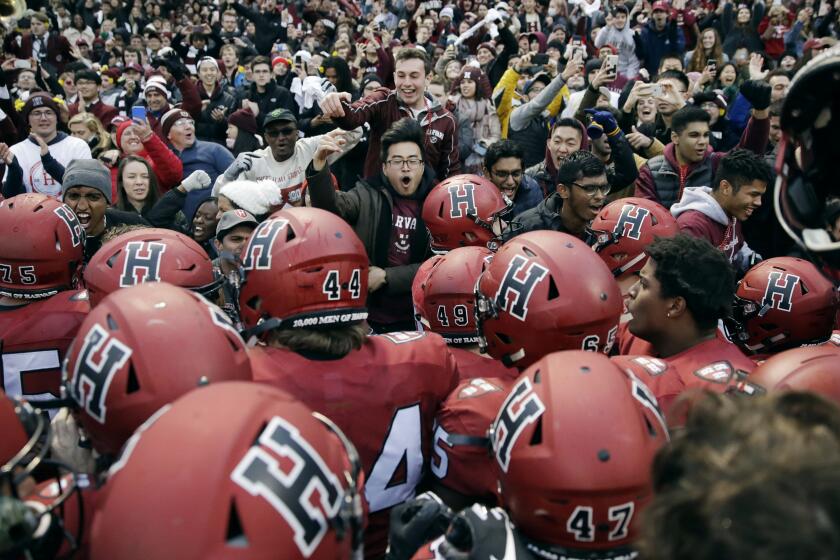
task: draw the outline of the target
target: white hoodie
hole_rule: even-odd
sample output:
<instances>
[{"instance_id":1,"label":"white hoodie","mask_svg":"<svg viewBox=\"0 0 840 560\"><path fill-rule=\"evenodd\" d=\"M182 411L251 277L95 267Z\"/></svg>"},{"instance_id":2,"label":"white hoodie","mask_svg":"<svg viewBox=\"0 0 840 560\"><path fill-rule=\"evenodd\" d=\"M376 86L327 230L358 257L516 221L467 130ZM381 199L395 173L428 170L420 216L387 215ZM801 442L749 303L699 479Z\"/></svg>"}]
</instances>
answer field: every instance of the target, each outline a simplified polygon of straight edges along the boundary
<instances>
[{"instance_id":1,"label":"white hoodie","mask_svg":"<svg viewBox=\"0 0 840 560\"><path fill-rule=\"evenodd\" d=\"M678 220L681 230L686 228L679 219L680 215L692 210L699 212L724 228L728 227L732 219L733 227L732 238L721 249L737 269L743 272L749 269L753 261L762 258L749 247L745 240L741 239L742 235L741 227L734 218L730 218L714 197L710 194L713 190L709 187L688 187L683 190L682 198L671 207L671 213ZM737 251L735 250L742 241L744 242ZM717 240L708 239L713 245Z\"/></svg>"}]
</instances>

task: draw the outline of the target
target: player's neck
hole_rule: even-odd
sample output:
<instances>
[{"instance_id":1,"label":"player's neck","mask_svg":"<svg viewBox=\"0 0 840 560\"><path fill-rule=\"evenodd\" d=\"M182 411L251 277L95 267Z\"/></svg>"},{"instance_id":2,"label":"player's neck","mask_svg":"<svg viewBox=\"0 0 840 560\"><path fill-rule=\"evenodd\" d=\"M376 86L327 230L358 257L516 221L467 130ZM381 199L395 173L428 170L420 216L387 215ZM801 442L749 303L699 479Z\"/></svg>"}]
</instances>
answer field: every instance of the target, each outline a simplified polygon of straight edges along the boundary
<instances>
[{"instance_id":1,"label":"player's neck","mask_svg":"<svg viewBox=\"0 0 840 560\"><path fill-rule=\"evenodd\" d=\"M660 340L650 341L656 351L657 356L663 358L667 358L678 354L715 337L716 335L715 330L701 330L692 325L681 324L683 325L676 325Z\"/></svg>"}]
</instances>

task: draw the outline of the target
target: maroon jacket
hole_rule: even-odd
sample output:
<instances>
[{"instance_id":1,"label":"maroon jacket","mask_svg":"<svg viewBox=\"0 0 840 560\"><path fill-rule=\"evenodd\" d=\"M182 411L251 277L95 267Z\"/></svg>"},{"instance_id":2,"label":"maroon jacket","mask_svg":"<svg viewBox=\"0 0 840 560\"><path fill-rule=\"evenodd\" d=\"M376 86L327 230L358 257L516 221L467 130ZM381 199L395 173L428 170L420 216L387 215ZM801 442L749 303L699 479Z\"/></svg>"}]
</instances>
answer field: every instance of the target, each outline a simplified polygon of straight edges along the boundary
<instances>
[{"instance_id":1,"label":"maroon jacket","mask_svg":"<svg viewBox=\"0 0 840 560\"><path fill-rule=\"evenodd\" d=\"M396 90L380 87L368 96L351 104L343 102L345 116L334 120L344 130L352 130L366 123L370 124L369 146L364 168L365 177L378 175L381 170L380 152L382 136L393 123L404 117L411 117L412 113L398 98ZM424 131L424 148L426 163L433 168L439 181L460 173L461 169L459 157L457 121L452 114L427 95L428 110L420 113L417 119Z\"/></svg>"},{"instance_id":2,"label":"maroon jacket","mask_svg":"<svg viewBox=\"0 0 840 560\"><path fill-rule=\"evenodd\" d=\"M75 60L72 54L71 46L68 40L64 36L54 32L47 32L47 46L46 63L52 66L55 70L56 74L60 74L63 70L65 65ZM29 59L33 57L33 35L30 33L24 36L22 35L12 38L7 44L7 49L9 53L14 55L17 59Z\"/></svg>"},{"instance_id":3,"label":"maroon jacket","mask_svg":"<svg viewBox=\"0 0 840 560\"><path fill-rule=\"evenodd\" d=\"M100 98L94 103L86 106L87 112L92 113L102 124L107 129L111 122L119 113L116 107L104 103ZM79 113L79 106L78 101L68 107L69 113L71 117Z\"/></svg>"}]
</instances>

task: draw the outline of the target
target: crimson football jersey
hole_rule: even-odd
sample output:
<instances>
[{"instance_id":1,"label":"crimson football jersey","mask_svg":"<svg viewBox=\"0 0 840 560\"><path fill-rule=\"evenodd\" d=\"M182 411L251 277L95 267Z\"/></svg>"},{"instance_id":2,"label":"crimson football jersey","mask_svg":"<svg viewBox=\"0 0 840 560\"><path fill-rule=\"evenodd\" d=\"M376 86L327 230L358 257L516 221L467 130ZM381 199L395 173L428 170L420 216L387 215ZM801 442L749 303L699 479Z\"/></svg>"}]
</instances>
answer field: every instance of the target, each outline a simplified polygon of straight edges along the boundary
<instances>
[{"instance_id":1,"label":"crimson football jersey","mask_svg":"<svg viewBox=\"0 0 840 560\"><path fill-rule=\"evenodd\" d=\"M434 417L445 398L457 386L458 370L455 360L442 338L434 333L396 332L369 337L360 349L336 360L311 359L289 350L261 347L251 349L253 380L277 387L291 394L313 410L322 413L338 425L357 447L365 473L365 497L371 514L365 536L365 557L382 557L387 545L389 508L413 497L429 456Z\"/></svg>"},{"instance_id":2,"label":"crimson football jersey","mask_svg":"<svg viewBox=\"0 0 840 560\"><path fill-rule=\"evenodd\" d=\"M18 397L29 401L46 400L60 397L61 365L70 344L90 309L86 290L76 291L65 291L43 300L35 300L23 306L0 306L0 353L2 357L2 389L11 397Z\"/></svg>"},{"instance_id":3,"label":"crimson football jersey","mask_svg":"<svg viewBox=\"0 0 840 560\"><path fill-rule=\"evenodd\" d=\"M661 408L667 413L675 398L687 390L697 388L721 393L726 391L731 380L735 378L737 372L749 373L756 367L755 363L743 354L737 346L716 336L684 351L666 358L656 359L645 356L636 358L644 358L648 360L647 367L649 375L643 380L653 392L659 402ZM662 363L667 365L666 370L661 368Z\"/></svg>"},{"instance_id":4,"label":"crimson football jersey","mask_svg":"<svg viewBox=\"0 0 840 560\"><path fill-rule=\"evenodd\" d=\"M520 372L513 368L508 368L504 366L500 360L493 359L488 355L481 355L461 348L449 346L450 349L458 365L459 377L460 382L479 377L483 378L506 379L511 380L515 379L519 376Z\"/></svg>"},{"instance_id":5,"label":"crimson football jersey","mask_svg":"<svg viewBox=\"0 0 840 560\"><path fill-rule=\"evenodd\" d=\"M515 378L498 379L473 378L464 381L447 397L438 413L434 435L434 456L431 463L432 474L447 488L466 496L483 499L496 494L497 478L487 432L498 412Z\"/></svg>"}]
</instances>

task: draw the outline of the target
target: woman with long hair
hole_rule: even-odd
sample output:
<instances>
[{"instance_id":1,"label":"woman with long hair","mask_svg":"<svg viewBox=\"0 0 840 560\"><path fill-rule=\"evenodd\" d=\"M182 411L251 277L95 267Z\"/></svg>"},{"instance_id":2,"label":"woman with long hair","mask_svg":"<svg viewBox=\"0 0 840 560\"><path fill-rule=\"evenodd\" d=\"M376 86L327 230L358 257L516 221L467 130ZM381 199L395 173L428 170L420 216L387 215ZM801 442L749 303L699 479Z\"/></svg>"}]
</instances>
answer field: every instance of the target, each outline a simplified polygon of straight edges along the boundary
<instances>
[{"instance_id":1,"label":"woman with long hair","mask_svg":"<svg viewBox=\"0 0 840 560\"><path fill-rule=\"evenodd\" d=\"M458 121L460 155L465 166L464 173L480 172L484 155L488 146L501 138L501 125L494 105L490 99L491 90L489 81L480 68L468 65L462 71L460 76L453 82L451 103Z\"/></svg>"},{"instance_id":2,"label":"woman with long hair","mask_svg":"<svg viewBox=\"0 0 840 560\"><path fill-rule=\"evenodd\" d=\"M91 113L82 112L72 116L68 122L68 128L72 136L82 139L89 145L93 159L96 158L103 152L111 148L111 143L110 136L96 116Z\"/></svg>"},{"instance_id":3,"label":"woman with long hair","mask_svg":"<svg viewBox=\"0 0 840 560\"><path fill-rule=\"evenodd\" d=\"M686 72L702 72L707 68L709 60L715 60L717 70L722 67L724 63L728 62L729 58L723 51L722 43L718 31L711 27L702 31L700 37L694 50L686 53L685 58L685 62Z\"/></svg>"},{"instance_id":4,"label":"woman with long hair","mask_svg":"<svg viewBox=\"0 0 840 560\"><path fill-rule=\"evenodd\" d=\"M117 201L116 206L119 210L138 213L145 218L159 198L157 178L149 162L141 157L132 155L123 157L119 165L117 177Z\"/></svg>"}]
</instances>

